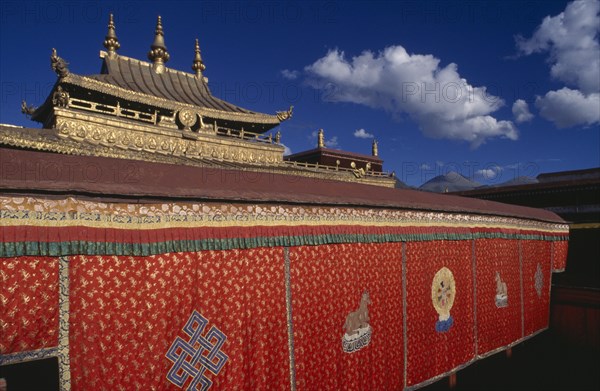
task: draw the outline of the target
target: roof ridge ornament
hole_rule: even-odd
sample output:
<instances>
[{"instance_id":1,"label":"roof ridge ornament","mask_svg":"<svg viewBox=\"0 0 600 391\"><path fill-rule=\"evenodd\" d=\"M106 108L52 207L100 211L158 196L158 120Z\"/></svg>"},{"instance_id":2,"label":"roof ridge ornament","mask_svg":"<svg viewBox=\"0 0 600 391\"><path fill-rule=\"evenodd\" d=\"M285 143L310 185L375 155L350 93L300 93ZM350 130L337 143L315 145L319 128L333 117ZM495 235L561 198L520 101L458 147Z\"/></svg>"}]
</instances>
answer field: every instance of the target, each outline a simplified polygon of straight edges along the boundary
<instances>
[{"instance_id":1,"label":"roof ridge ornament","mask_svg":"<svg viewBox=\"0 0 600 391\"><path fill-rule=\"evenodd\" d=\"M195 55L194 60L192 66L192 70L196 71L196 75L198 78L202 77L202 73L206 68L201 56L201 50L200 52L199 42L198 38L196 38L195 43Z\"/></svg>"},{"instance_id":2,"label":"roof ridge ornament","mask_svg":"<svg viewBox=\"0 0 600 391\"><path fill-rule=\"evenodd\" d=\"M291 118L293 114L293 105L291 105L287 111L277 111L276 114L278 120L282 122Z\"/></svg>"},{"instance_id":3,"label":"roof ridge ornament","mask_svg":"<svg viewBox=\"0 0 600 391\"><path fill-rule=\"evenodd\" d=\"M38 107L31 105L28 106L25 100L22 100L21 107L21 112L27 116L29 118L34 114Z\"/></svg>"},{"instance_id":4,"label":"roof ridge ornament","mask_svg":"<svg viewBox=\"0 0 600 391\"><path fill-rule=\"evenodd\" d=\"M372 156L377 157L378 157L378 141L375 139L373 139L372 146Z\"/></svg>"},{"instance_id":5,"label":"roof ridge ornament","mask_svg":"<svg viewBox=\"0 0 600 391\"><path fill-rule=\"evenodd\" d=\"M165 45L164 40L164 32L163 32L161 16L158 16L157 21L155 32L155 36L154 41L148 54L148 58L154 63L154 68L155 72L160 74L164 72L164 64L169 60L170 56Z\"/></svg>"},{"instance_id":6,"label":"roof ridge ornament","mask_svg":"<svg viewBox=\"0 0 600 391\"><path fill-rule=\"evenodd\" d=\"M52 52L50 60L51 60L51 67L54 72L61 78L66 77L69 73L68 67L68 63L62 58L57 55L57 50L54 48L52 48Z\"/></svg>"},{"instance_id":7,"label":"roof ridge ornament","mask_svg":"<svg viewBox=\"0 0 600 391\"><path fill-rule=\"evenodd\" d=\"M117 37L115 29L114 18L112 12L109 17L108 31L103 44L107 50L110 57L116 55L116 51L120 48L120 44Z\"/></svg>"}]
</instances>

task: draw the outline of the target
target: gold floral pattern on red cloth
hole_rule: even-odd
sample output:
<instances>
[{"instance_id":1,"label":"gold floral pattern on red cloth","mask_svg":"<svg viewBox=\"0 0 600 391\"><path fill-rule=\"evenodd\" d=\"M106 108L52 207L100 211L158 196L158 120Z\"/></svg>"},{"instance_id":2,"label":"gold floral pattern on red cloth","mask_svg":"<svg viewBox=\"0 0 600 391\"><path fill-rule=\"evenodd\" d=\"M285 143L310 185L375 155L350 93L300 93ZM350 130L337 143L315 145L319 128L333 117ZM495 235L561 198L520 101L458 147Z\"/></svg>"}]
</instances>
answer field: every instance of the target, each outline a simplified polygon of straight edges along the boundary
<instances>
[{"instance_id":1,"label":"gold floral pattern on red cloth","mask_svg":"<svg viewBox=\"0 0 600 391\"><path fill-rule=\"evenodd\" d=\"M528 336L548 327L549 321L550 287L551 263L551 243L539 241L522 241L523 297L524 336ZM536 283L541 283L539 294L536 288ZM536 281L536 272L540 277Z\"/></svg>"},{"instance_id":2,"label":"gold floral pattern on red cloth","mask_svg":"<svg viewBox=\"0 0 600 391\"><path fill-rule=\"evenodd\" d=\"M522 338L521 321L521 295L519 249L519 243L513 240L497 239L482 239L475 241L476 274L477 312L477 332L478 354L482 355L508 345ZM496 272L507 286L507 305L503 307L496 306L497 287Z\"/></svg>"},{"instance_id":3,"label":"gold floral pattern on red cloth","mask_svg":"<svg viewBox=\"0 0 600 391\"><path fill-rule=\"evenodd\" d=\"M552 246L553 256L553 263L552 267L553 271L561 272L565 270L567 261L568 245L568 241L562 241L558 242L553 242Z\"/></svg>"},{"instance_id":4,"label":"gold floral pattern on red cloth","mask_svg":"<svg viewBox=\"0 0 600 391\"><path fill-rule=\"evenodd\" d=\"M58 316L59 310L58 259L45 257L0 258L0 354L6 354L29 351L58 346Z\"/></svg>"},{"instance_id":5,"label":"gold floral pattern on red cloth","mask_svg":"<svg viewBox=\"0 0 600 391\"><path fill-rule=\"evenodd\" d=\"M403 381L402 270L402 245L398 243L381 244L351 244L290 247L290 259L297 389L302 390L350 390L367 389L371 390L402 389ZM344 326L348 314L356 309L357 303L367 289L371 303L369 307L369 323L373 333L369 345L351 354L344 353L341 342L345 332Z\"/></svg>"},{"instance_id":6,"label":"gold floral pattern on red cloth","mask_svg":"<svg viewBox=\"0 0 600 391\"><path fill-rule=\"evenodd\" d=\"M407 283L406 287L407 307L407 350L408 360L406 386L413 386L451 370L473 359L475 354L474 324L473 279L471 241L434 241L432 242L412 242L406 244L406 269ZM432 278L443 266L452 271L456 286L456 293L452 308L453 325L445 332L436 332L436 324L440 317L432 305Z\"/></svg>"},{"instance_id":7,"label":"gold floral pattern on red cloth","mask_svg":"<svg viewBox=\"0 0 600 391\"><path fill-rule=\"evenodd\" d=\"M210 390L247 389L289 389L289 353L287 349L287 330L283 271L284 267L282 248L260 248L252 250L208 251L197 253L175 253L146 257L85 256L73 257L71 261L70 334L71 368L73 389L179 389L167 381L166 376L172 364L165 356L173 340L178 336L184 336L182 329L194 309L198 310L228 337L223 349L230 358L218 376L210 378L214 383Z\"/></svg>"}]
</instances>

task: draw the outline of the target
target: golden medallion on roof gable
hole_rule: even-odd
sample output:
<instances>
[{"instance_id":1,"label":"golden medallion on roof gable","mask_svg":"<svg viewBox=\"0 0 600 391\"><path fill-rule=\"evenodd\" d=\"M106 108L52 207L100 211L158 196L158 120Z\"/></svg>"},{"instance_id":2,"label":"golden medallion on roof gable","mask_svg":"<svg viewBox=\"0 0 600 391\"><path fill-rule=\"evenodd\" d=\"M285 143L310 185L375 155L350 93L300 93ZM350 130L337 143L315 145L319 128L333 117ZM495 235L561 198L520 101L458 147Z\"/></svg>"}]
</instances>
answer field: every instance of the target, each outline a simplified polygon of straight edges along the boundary
<instances>
[{"instance_id":1,"label":"golden medallion on roof gable","mask_svg":"<svg viewBox=\"0 0 600 391\"><path fill-rule=\"evenodd\" d=\"M192 127L197 124L198 118L198 114L193 111L185 108L180 110L177 113L177 118L183 127L184 130L191 130L191 126Z\"/></svg>"}]
</instances>

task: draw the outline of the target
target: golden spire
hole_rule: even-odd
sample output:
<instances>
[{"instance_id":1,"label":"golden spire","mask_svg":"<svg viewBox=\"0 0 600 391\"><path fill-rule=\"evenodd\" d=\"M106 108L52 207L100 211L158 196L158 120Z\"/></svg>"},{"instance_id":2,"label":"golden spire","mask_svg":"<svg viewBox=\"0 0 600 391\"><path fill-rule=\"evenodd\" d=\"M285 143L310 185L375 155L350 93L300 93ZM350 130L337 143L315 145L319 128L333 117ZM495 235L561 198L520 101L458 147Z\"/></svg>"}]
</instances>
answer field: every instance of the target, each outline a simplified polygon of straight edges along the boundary
<instances>
[{"instance_id":1,"label":"golden spire","mask_svg":"<svg viewBox=\"0 0 600 391\"><path fill-rule=\"evenodd\" d=\"M318 143L317 147L320 148L324 148L325 146L324 137L324 133L323 129L319 129L318 134Z\"/></svg>"},{"instance_id":2,"label":"golden spire","mask_svg":"<svg viewBox=\"0 0 600 391\"><path fill-rule=\"evenodd\" d=\"M157 73L161 73L164 67L163 64L167 62L170 57L164 42L164 32L163 32L161 16L158 15L154 41L148 54L148 57L155 65Z\"/></svg>"},{"instance_id":3,"label":"golden spire","mask_svg":"<svg viewBox=\"0 0 600 391\"><path fill-rule=\"evenodd\" d=\"M378 143L376 139L374 139L372 145L372 156L377 157L378 155Z\"/></svg>"},{"instance_id":4,"label":"golden spire","mask_svg":"<svg viewBox=\"0 0 600 391\"><path fill-rule=\"evenodd\" d=\"M111 56L115 55L117 50L120 48L120 44L116 35L113 14L110 14L109 17L108 31L105 37L104 46L107 50L109 55Z\"/></svg>"},{"instance_id":5,"label":"golden spire","mask_svg":"<svg viewBox=\"0 0 600 391\"><path fill-rule=\"evenodd\" d=\"M202 60L201 55L199 44L199 40L197 38L195 41L195 55L193 63L192 68L196 73L197 76L200 77L202 76L202 72L206 69L206 67Z\"/></svg>"}]
</instances>

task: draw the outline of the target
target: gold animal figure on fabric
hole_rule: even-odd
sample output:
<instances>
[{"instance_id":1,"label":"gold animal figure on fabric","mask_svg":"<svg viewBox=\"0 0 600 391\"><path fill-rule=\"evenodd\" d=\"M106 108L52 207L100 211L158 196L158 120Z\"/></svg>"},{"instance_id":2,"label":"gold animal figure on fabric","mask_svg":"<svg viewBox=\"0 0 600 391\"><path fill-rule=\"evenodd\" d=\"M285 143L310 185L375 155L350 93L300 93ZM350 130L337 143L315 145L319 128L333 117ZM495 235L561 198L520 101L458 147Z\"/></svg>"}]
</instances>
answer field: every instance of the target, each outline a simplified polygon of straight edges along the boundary
<instances>
[{"instance_id":1,"label":"gold animal figure on fabric","mask_svg":"<svg viewBox=\"0 0 600 391\"><path fill-rule=\"evenodd\" d=\"M497 294L500 295L506 295L507 293L507 287L506 283L502 281L499 273L497 272L496 271L496 276L497 290Z\"/></svg>"},{"instance_id":2,"label":"gold animal figure on fabric","mask_svg":"<svg viewBox=\"0 0 600 391\"><path fill-rule=\"evenodd\" d=\"M495 299L496 306L499 308L505 307L508 305L507 284L502 280L499 272L496 272L496 277L495 277L497 288Z\"/></svg>"},{"instance_id":3,"label":"gold animal figure on fabric","mask_svg":"<svg viewBox=\"0 0 600 391\"><path fill-rule=\"evenodd\" d=\"M369 326L369 321L368 308L367 306L371 303L368 291L365 291L362 296L358 309L347 316L344 326L347 335L352 335L358 333L358 330Z\"/></svg>"}]
</instances>

